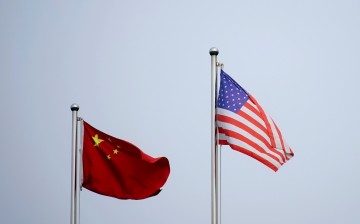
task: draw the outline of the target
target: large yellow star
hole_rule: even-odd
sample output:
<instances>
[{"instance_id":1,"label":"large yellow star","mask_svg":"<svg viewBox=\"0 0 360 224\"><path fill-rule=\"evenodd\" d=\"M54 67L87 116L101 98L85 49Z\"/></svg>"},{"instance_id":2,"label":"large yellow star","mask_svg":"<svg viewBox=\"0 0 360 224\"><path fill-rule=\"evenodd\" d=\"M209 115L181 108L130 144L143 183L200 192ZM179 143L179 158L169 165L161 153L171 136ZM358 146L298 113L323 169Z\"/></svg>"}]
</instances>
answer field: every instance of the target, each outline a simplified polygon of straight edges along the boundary
<instances>
[{"instance_id":1,"label":"large yellow star","mask_svg":"<svg viewBox=\"0 0 360 224\"><path fill-rule=\"evenodd\" d=\"M94 146L99 147L99 144L103 141L105 140L103 140L98 138L98 134L94 134L96 135L92 137L94 142L95 142Z\"/></svg>"}]
</instances>

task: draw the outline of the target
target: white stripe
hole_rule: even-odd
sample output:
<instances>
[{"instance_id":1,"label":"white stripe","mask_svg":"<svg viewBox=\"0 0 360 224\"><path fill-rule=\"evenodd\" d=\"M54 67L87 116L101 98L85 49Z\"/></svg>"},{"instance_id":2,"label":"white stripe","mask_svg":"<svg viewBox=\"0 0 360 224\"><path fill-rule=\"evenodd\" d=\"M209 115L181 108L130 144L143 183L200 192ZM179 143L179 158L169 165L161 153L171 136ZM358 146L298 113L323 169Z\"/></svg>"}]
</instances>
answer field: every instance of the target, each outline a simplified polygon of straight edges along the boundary
<instances>
[{"instance_id":1,"label":"white stripe","mask_svg":"<svg viewBox=\"0 0 360 224\"><path fill-rule=\"evenodd\" d=\"M286 157L288 161L290 159L294 156L291 155L292 153L288 144L284 141L285 147L285 152L287 153Z\"/></svg>"},{"instance_id":2,"label":"white stripe","mask_svg":"<svg viewBox=\"0 0 360 224\"><path fill-rule=\"evenodd\" d=\"M275 148L279 150L283 151L283 150L281 142L280 137L277 131L273 121L271 117L264 112L266 117L269 122L274 138L275 146L276 146Z\"/></svg>"},{"instance_id":3,"label":"white stripe","mask_svg":"<svg viewBox=\"0 0 360 224\"><path fill-rule=\"evenodd\" d=\"M275 124L275 123L271 117L263 110L262 110L267 119L274 137L275 148L273 148L282 154L286 157L284 150L281 143L280 135L277 130ZM252 105L254 107L259 111L258 107L259 106L255 104L251 101L248 101L248 103ZM285 145L285 143L284 139L282 139L284 143ZM264 126L266 127L265 123ZM280 130L279 131L281 134Z\"/></svg>"},{"instance_id":4,"label":"white stripe","mask_svg":"<svg viewBox=\"0 0 360 224\"><path fill-rule=\"evenodd\" d=\"M270 137L269 139L268 133L264 132L263 130L259 128L255 125L246 119L237 114L225 109L219 108L217 108L217 114L226 116L238 121L243 124L247 126L253 130L261 135L266 141L270 142ZM253 113L248 115L252 116L255 119L259 117L256 114ZM261 120L262 121L261 123L264 129L266 129L265 123ZM249 111L252 112L249 110L245 111L244 109L245 114L246 113Z\"/></svg>"},{"instance_id":5,"label":"white stripe","mask_svg":"<svg viewBox=\"0 0 360 224\"><path fill-rule=\"evenodd\" d=\"M244 112L253 118L262 125L266 130L266 125L262 117L259 116L249 109L244 106L240 110ZM258 109L256 105L254 104L249 100L247 103L251 105L253 108ZM259 110L258 113L260 114Z\"/></svg>"},{"instance_id":6,"label":"white stripe","mask_svg":"<svg viewBox=\"0 0 360 224\"><path fill-rule=\"evenodd\" d=\"M272 151L260 140L251 134L244 130L230 123L225 122L217 121L217 126L240 134L246 138L253 142L262 148L266 153L270 154L275 157L280 161L283 163L285 162L283 158L279 155L276 153ZM268 141L269 145L271 145L270 141Z\"/></svg>"},{"instance_id":7,"label":"white stripe","mask_svg":"<svg viewBox=\"0 0 360 224\"><path fill-rule=\"evenodd\" d=\"M277 161L273 159L267 155L260 152L244 142L242 142L234 138L229 137L223 134L219 134L219 139L221 140L225 140L230 144L236 145L240 147L244 148L249 151L253 153L266 160L278 168L282 165Z\"/></svg>"}]
</instances>

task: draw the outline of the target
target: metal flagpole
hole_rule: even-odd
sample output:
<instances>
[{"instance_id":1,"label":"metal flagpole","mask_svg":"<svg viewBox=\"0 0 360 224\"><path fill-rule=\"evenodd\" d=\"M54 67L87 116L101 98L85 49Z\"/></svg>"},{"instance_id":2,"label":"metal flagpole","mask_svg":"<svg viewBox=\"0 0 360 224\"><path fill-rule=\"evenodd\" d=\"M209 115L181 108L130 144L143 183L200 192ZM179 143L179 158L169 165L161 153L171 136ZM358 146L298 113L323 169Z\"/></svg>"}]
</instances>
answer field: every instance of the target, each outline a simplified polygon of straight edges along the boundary
<instances>
[{"instance_id":1,"label":"metal flagpole","mask_svg":"<svg viewBox=\"0 0 360 224\"><path fill-rule=\"evenodd\" d=\"M71 172L71 211L70 224L76 224L77 222L77 196L78 192L77 187L77 128L77 115L79 108L80 107L76 104L72 104L71 106L72 116L72 150L71 155L72 153Z\"/></svg>"},{"instance_id":2,"label":"metal flagpole","mask_svg":"<svg viewBox=\"0 0 360 224\"><path fill-rule=\"evenodd\" d=\"M218 178L218 163L216 141L216 130L215 115L216 117L215 111L216 103L217 81L217 56L219 52L217 48L212 47L209 52L211 56L211 168L211 200L212 206L211 204L212 218L212 224L218 224L219 219L218 208L218 195L219 197L218 190L219 185Z\"/></svg>"}]
</instances>

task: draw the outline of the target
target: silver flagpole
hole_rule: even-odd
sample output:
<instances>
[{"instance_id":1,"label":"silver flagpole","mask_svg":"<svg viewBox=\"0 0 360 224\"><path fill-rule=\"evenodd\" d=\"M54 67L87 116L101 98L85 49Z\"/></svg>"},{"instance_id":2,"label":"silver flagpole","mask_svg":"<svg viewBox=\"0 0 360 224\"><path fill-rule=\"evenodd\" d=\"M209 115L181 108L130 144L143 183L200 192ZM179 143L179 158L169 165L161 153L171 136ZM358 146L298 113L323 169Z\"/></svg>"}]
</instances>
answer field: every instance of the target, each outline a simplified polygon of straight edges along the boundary
<instances>
[{"instance_id":1,"label":"silver flagpole","mask_svg":"<svg viewBox=\"0 0 360 224\"><path fill-rule=\"evenodd\" d=\"M70 223L72 224L76 224L77 222L77 196L78 192L77 187L77 128L77 115L79 108L80 107L76 104L72 104L71 106L72 116L72 150L71 155L72 153L71 172L71 212Z\"/></svg>"},{"instance_id":2,"label":"silver flagpole","mask_svg":"<svg viewBox=\"0 0 360 224\"><path fill-rule=\"evenodd\" d=\"M211 168L211 200L212 206L211 204L212 216L212 224L218 224L218 218L219 220L218 211L218 163L216 143L216 130L215 115L216 117L215 111L216 103L217 81L217 56L219 52L217 48L212 47L209 52L211 56Z\"/></svg>"}]
</instances>

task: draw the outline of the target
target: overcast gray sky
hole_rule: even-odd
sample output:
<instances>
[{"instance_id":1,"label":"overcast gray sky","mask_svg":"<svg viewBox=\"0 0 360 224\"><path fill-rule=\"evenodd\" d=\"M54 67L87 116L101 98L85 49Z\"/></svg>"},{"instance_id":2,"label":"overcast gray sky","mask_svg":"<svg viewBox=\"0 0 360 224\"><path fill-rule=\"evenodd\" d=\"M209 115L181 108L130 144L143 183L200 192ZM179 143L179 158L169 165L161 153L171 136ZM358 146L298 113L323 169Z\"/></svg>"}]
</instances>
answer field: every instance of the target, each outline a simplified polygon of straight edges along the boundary
<instances>
[{"instance_id":1,"label":"overcast gray sky","mask_svg":"<svg viewBox=\"0 0 360 224\"><path fill-rule=\"evenodd\" d=\"M163 0L145 1L91 1L44 0L40 1L0 0L0 100L1 104L0 129L1 150L0 163L0 223L70 223L71 114L70 105L77 102L80 106L79 115L96 128L108 134L130 141L152 156L165 156L171 161L171 174L161 193L156 197L139 201L125 201L99 195L85 189L81 193L81 223L91 224L106 223L155 223L160 224L211 223L210 194L210 63L209 48L216 46L220 51L218 59L225 64L225 71L256 98L277 123L296 155L276 173L259 162L227 147L223 147L222 166L222 210L223 224L243 223L254 224L278 224L359 223L360 193L360 129L359 102L360 66L360 2L355 0L253 1L167 1Z\"/></svg>"}]
</instances>

